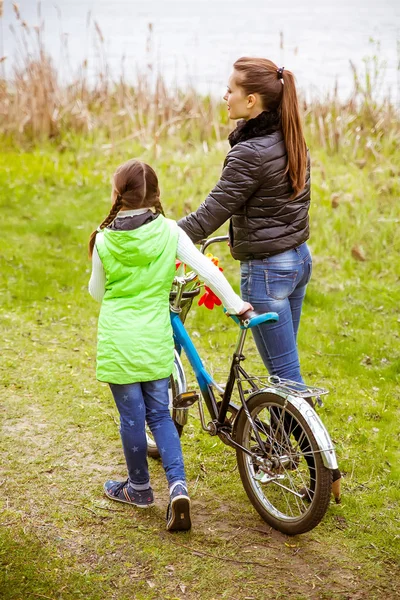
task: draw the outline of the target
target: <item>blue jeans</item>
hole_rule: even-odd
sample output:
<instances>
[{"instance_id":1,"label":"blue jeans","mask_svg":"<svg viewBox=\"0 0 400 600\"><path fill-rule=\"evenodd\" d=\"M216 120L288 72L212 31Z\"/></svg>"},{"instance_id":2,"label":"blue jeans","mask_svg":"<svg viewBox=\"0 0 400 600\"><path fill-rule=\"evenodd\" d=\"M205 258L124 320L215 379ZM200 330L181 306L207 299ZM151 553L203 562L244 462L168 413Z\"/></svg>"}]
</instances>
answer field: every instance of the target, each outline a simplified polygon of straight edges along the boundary
<instances>
[{"instance_id":1,"label":"blue jeans","mask_svg":"<svg viewBox=\"0 0 400 600\"><path fill-rule=\"evenodd\" d=\"M147 459L147 444L145 426L146 421L152 433L158 448L169 485L179 481L185 481L185 476L183 459L179 436L170 414L169 407L169 396L168 392L169 378L159 380L121 385L109 384L120 415L120 432L131 486L137 490L147 489L150 484Z\"/></svg>"},{"instance_id":2,"label":"blue jeans","mask_svg":"<svg viewBox=\"0 0 400 600\"><path fill-rule=\"evenodd\" d=\"M271 311L279 314L279 322L270 324L262 324L252 330L256 345L263 361L270 374L302 383L296 340L300 321L302 307L307 285L310 279L312 270L312 259L307 244L303 244L297 248L274 255L261 260L252 260L241 263L241 294L243 299L251 303L256 311L261 313Z\"/></svg>"}]
</instances>

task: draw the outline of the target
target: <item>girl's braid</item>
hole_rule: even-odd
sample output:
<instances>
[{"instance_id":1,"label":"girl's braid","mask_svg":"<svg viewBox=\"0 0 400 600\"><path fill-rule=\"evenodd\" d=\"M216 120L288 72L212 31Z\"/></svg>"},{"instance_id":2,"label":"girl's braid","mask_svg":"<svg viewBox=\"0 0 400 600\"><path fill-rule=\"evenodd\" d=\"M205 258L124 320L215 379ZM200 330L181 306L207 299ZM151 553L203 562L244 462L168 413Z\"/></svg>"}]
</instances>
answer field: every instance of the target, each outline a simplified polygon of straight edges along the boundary
<instances>
[{"instance_id":1,"label":"girl's braid","mask_svg":"<svg viewBox=\"0 0 400 600\"><path fill-rule=\"evenodd\" d=\"M89 243L89 255L92 256L95 243L95 239L98 231L103 229L112 223L116 217L122 205L122 198L120 194L118 194L116 199L108 215L100 225L99 228L92 232Z\"/></svg>"},{"instance_id":2,"label":"girl's braid","mask_svg":"<svg viewBox=\"0 0 400 600\"><path fill-rule=\"evenodd\" d=\"M159 198L158 196L155 202L154 201L154 206L156 210L157 213L161 213L164 217L165 215L165 213L163 207Z\"/></svg>"},{"instance_id":3,"label":"girl's braid","mask_svg":"<svg viewBox=\"0 0 400 600\"><path fill-rule=\"evenodd\" d=\"M120 194L118 194L109 214L100 225L99 228L103 229L112 223L116 217L119 211L122 206L122 198Z\"/></svg>"}]
</instances>

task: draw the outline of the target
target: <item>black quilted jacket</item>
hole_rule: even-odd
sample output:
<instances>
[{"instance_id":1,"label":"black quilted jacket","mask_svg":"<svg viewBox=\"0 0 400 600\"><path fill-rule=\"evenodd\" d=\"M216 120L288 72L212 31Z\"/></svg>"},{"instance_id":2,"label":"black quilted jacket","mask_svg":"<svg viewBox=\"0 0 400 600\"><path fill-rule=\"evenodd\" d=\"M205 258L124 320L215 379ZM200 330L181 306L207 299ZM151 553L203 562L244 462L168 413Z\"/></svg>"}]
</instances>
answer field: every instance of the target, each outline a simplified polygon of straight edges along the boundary
<instances>
[{"instance_id":1,"label":"black quilted jacket","mask_svg":"<svg viewBox=\"0 0 400 600\"><path fill-rule=\"evenodd\" d=\"M295 199L290 199L292 192L290 181L285 171L287 163L287 156L278 114L274 112L264 112L254 119L239 122L238 127L229 135L229 141L232 147L225 160L220 180L197 210L179 221L178 225L188 234L192 241L198 241L210 235L230 218L229 229L231 253L235 259L243 261L254 259L261 259L297 247L309 238L309 227L308 214L310 202L310 167L308 163L305 187Z\"/></svg>"}]
</instances>

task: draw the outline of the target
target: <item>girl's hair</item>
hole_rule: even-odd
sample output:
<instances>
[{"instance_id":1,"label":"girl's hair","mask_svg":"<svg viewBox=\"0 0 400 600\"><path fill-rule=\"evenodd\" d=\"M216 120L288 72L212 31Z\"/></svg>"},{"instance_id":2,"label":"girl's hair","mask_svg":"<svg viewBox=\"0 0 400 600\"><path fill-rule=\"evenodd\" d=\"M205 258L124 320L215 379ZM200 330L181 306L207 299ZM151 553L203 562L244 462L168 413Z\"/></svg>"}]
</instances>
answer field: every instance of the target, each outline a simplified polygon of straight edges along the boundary
<instances>
[{"instance_id":1,"label":"girl's hair","mask_svg":"<svg viewBox=\"0 0 400 600\"><path fill-rule=\"evenodd\" d=\"M240 79L236 82L248 95L257 93L261 96L263 108L268 111L280 111L282 129L288 157L286 172L289 176L293 190L293 199L305 186L307 163L307 149L304 136L297 95L294 75L289 71L278 67L272 61L262 58L241 57L233 65L236 72L240 74Z\"/></svg>"},{"instance_id":2,"label":"girl's hair","mask_svg":"<svg viewBox=\"0 0 400 600\"><path fill-rule=\"evenodd\" d=\"M92 256L96 235L99 229L103 229L112 223L121 209L155 208L155 211L164 215L164 211L160 201L160 193L157 176L153 169L147 164L134 159L131 159L118 167L113 176L112 194L111 195L112 206L108 215L100 225L98 229L92 232L89 242L89 255Z\"/></svg>"}]
</instances>

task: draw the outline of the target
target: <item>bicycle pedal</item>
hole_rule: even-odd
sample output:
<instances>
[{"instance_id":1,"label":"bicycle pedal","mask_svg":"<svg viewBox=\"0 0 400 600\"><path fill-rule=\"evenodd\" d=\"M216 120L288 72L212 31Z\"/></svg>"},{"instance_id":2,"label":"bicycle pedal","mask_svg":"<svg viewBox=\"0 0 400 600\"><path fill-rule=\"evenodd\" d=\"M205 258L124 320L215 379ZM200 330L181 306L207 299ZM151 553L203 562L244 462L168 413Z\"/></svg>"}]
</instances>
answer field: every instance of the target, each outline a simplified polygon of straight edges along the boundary
<instances>
[{"instance_id":1,"label":"bicycle pedal","mask_svg":"<svg viewBox=\"0 0 400 600\"><path fill-rule=\"evenodd\" d=\"M177 395L173 400L173 407L177 409L181 409L188 408L194 404L200 398L199 394L195 391L188 391Z\"/></svg>"}]
</instances>

